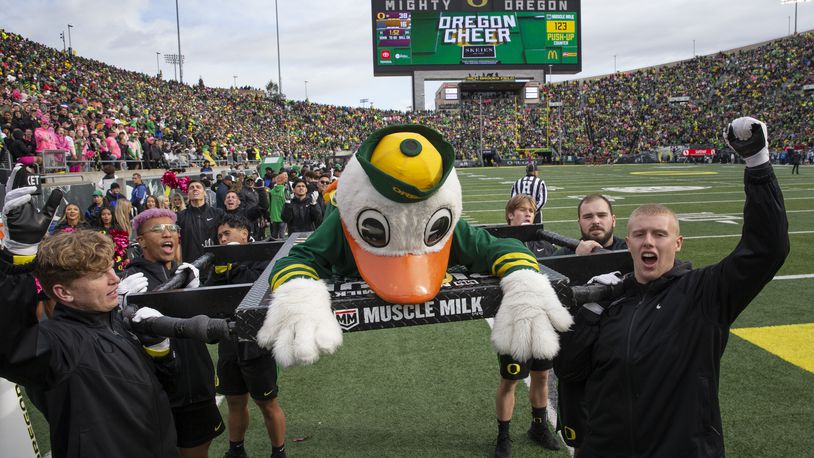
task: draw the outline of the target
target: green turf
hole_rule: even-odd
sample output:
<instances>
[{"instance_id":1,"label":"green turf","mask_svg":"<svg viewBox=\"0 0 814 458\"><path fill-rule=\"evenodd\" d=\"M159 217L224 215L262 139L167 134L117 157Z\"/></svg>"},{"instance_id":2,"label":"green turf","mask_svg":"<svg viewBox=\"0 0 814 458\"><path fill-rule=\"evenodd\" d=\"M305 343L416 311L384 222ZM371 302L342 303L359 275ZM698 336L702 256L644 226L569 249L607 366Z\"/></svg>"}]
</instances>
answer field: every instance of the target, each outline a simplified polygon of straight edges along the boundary
<instances>
[{"instance_id":1,"label":"green turf","mask_svg":"<svg viewBox=\"0 0 814 458\"><path fill-rule=\"evenodd\" d=\"M498 380L496 358L489 345L489 327L482 321L467 322L345 334L345 342L335 355L326 356L313 366L284 370L279 377L280 400L288 419L287 447L290 456L490 456L495 438L494 395ZM681 231L687 238L679 257L701 267L718 261L737 245L744 197L742 166L619 165L541 167L540 174L550 188L548 204L543 212L546 228L577 238L575 205L583 194L600 191L613 196L618 223L616 234L624 234L627 217L637 205L647 202L663 202L680 214L708 212L731 217L735 224L707 221L681 221ZM730 456L791 457L808 456L814 448L814 437L809 432L814 416L814 375L790 364L732 334L722 364L720 397L727 450ZM801 175L792 177L789 167L776 167L788 209L792 251L779 275L814 274L814 168L802 166ZM814 312L809 298L814 297L814 278L772 281L735 322L734 327L741 327L814 322ZM460 170L459 175L464 195L464 217L475 223L501 223L511 184L524 173L521 167ZM530 444L524 434L530 418L526 388L519 385L513 430L515 456L557 455ZM259 411L252 406L252 425L246 439L248 451L255 456L269 455L270 450ZM604 189L626 186L701 186L705 189L678 192L630 193ZM630 172L715 172L709 175L647 176ZM209 456L222 456L228 445L225 433L213 443Z\"/></svg>"}]
</instances>

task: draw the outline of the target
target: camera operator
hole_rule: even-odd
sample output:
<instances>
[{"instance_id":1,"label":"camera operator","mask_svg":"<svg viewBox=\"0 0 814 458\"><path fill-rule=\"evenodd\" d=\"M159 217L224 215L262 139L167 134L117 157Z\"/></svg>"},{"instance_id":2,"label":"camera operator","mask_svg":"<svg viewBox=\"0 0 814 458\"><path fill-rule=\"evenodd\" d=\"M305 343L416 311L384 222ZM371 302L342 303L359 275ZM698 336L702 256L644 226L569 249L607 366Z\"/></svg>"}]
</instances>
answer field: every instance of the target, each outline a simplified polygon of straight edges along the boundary
<instances>
[{"instance_id":1,"label":"camera operator","mask_svg":"<svg viewBox=\"0 0 814 458\"><path fill-rule=\"evenodd\" d=\"M572 330L561 335L561 352L555 359L555 371L561 379L571 382L585 381L586 433L580 448L580 458L599 456L724 456L723 430L718 395L720 363L732 323L773 277L783 264L789 252L788 225L782 194L769 159L766 125L756 119L745 117L734 120L725 131L726 142L746 161L744 219L741 239L733 252L716 264L697 269L674 258L684 243L675 214L669 208L656 204L642 205L629 217L626 240L633 260L634 272L623 279L621 295L606 308L593 302L578 309Z\"/></svg>"},{"instance_id":2,"label":"camera operator","mask_svg":"<svg viewBox=\"0 0 814 458\"><path fill-rule=\"evenodd\" d=\"M61 192L54 191L40 214L30 202L34 187L13 188L15 170L10 179L3 210L7 217L8 234L0 258L0 285L4 294L0 310L0 375L39 394L40 406L48 420L53 455L58 457L177 456L176 436L168 400L161 382L173 371L174 355L167 339L136 336L127 331L117 308L122 285L112 269L113 245L109 238L92 230L58 234L40 242L61 199ZM33 272L37 275L46 294L57 302L52 318L38 323L35 314L36 287ZM136 277L129 282L134 289L144 279ZM132 318L137 321L151 309L143 309Z\"/></svg>"}]
</instances>

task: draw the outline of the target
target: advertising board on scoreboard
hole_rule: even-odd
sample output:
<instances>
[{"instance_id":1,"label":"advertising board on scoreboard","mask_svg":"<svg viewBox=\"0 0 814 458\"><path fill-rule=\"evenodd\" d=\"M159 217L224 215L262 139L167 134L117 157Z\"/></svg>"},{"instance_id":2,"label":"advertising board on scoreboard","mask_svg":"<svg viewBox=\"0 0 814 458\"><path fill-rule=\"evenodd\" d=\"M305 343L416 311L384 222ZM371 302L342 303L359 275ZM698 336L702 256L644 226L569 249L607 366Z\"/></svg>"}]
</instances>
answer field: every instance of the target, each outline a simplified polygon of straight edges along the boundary
<instances>
[{"instance_id":1,"label":"advertising board on scoreboard","mask_svg":"<svg viewBox=\"0 0 814 458\"><path fill-rule=\"evenodd\" d=\"M506 69L551 69L556 73L572 74L581 71L581 49L580 0L372 0L372 27L374 75L409 75L412 71Z\"/></svg>"}]
</instances>

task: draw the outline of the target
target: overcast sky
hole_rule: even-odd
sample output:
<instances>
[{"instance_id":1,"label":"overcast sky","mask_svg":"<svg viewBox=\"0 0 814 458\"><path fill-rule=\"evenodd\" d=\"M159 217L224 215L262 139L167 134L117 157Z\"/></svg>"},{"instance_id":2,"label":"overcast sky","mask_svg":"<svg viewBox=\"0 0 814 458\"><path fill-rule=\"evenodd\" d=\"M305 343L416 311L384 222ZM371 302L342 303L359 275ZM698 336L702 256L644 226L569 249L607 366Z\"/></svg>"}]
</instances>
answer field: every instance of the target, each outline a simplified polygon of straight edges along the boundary
<instances>
[{"instance_id":1,"label":"overcast sky","mask_svg":"<svg viewBox=\"0 0 814 458\"><path fill-rule=\"evenodd\" d=\"M691 58L694 39L696 54L707 54L785 36L794 25L794 5L782 5L780 0L582 0L582 36L583 72L566 78L577 78L614 72L614 54L619 71ZM309 100L319 103L359 106L360 99L369 98L375 107L405 110L412 102L410 77L373 77L369 0L279 0L279 26L283 93L290 99L305 99L306 81ZM56 49L64 46L58 35L70 24L72 45L81 56L96 59L118 67L151 74L156 73L156 53L177 53L175 3L171 0L0 0L0 26ZM274 0L180 0L181 51L186 57L183 80L195 83L200 75L207 86L230 87L236 74L238 86L264 87L269 80L278 78L275 8ZM814 29L814 1L798 6L798 31ZM427 83L427 106L432 108L434 91L440 83ZM166 78L173 78L173 67L163 62L163 54L159 62Z\"/></svg>"}]
</instances>

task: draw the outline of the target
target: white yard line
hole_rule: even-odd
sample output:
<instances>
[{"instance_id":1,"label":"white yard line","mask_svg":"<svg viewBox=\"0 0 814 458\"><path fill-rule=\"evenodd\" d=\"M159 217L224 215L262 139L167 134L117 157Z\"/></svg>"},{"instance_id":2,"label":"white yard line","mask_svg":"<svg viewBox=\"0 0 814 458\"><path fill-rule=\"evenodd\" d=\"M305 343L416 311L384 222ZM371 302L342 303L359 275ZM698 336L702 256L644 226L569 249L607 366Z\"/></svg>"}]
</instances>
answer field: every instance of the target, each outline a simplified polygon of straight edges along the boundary
<instances>
[{"instance_id":1,"label":"white yard line","mask_svg":"<svg viewBox=\"0 0 814 458\"><path fill-rule=\"evenodd\" d=\"M669 206L673 207L676 205L688 205L690 204L703 205L715 203L744 203L743 198L738 200L710 200L704 201L702 200L690 201L668 202ZM467 210L466 213L472 213L504 211L503 207L495 209ZM637 207L641 205L641 203L614 203L614 208L623 207ZM786 197L784 201L797 200L810 200L814 199L814 196L806 196L804 197ZM574 204L569 206L553 207L544 207L543 211L549 210L566 209L575 209ZM470 204L474 202L467 202Z\"/></svg>"},{"instance_id":2,"label":"white yard line","mask_svg":"<svg viewBox=\"0 0 814 458\"><path fill-rule=\"evenodd\" d=\"M805 279L814 278L814 274L801 274L797 275L791 275L776 276L772 279L774 280L790 280Z\"/></svg>"},{"instance_id":3,"label":"white yard line","mask_svg":"<svg viewBox=\"0 0 814 458\"><path fill-rule=\"evenodd\" d=\"M741 237L740 233L735 234L714 235L698 236L694 236L684 237L685 240L692 239L701 239L722 238ZM814 233L814 231L790 231L789 234L792 235L806 234L810 234Z\"/></svg>"}]
</instances>

